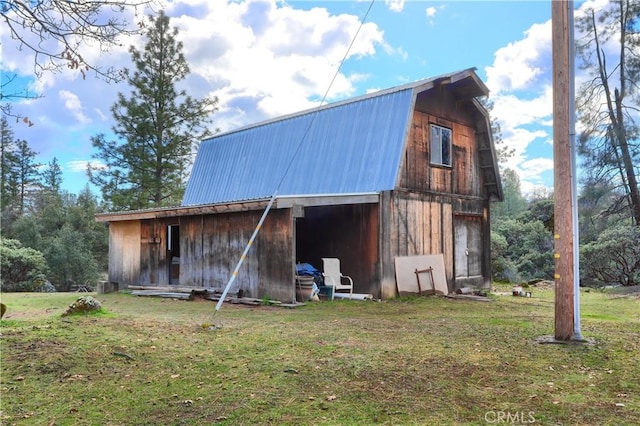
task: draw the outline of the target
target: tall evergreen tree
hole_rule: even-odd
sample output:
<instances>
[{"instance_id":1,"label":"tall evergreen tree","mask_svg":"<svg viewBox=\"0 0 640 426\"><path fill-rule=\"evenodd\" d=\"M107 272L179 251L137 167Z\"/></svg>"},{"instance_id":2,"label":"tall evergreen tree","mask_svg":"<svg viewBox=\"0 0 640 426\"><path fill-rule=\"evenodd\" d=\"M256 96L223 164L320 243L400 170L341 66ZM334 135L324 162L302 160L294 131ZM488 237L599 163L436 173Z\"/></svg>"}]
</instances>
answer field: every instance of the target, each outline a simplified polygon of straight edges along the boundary
<instances>
[{"instance_id":1,"label":"tall evergreen tree","mask_svg":"<svg viewBox=\"0 0 640 426\"><path fill-rule=\"evenodd\" d=\"M69 196L61 190L62 180L62 171L56 156L48 164L41 174L41 184L42 190L35 196L36 210L42 224L47 234L58 230L64 225L66 218L63 196Z\"/></svg>"},{"instance_id":2,"label":"tall evergreen tree","mask_svg":"<svg viewBox=\"0 0 640 426\"><path fill-rule=\"evenodd\" d=\"M640 2L631 0L614 0L599 10L587 10L585 15L576 19L576 25L583 35L577 46L583 68L592 76L579 90L577 106L578 115L584 129L580 137L580 149L585 161L583 167L590 169L592 174L606 175L610 182L619 182L627 196L628 212L636 225L640 227L640 190L638 186L638 178L640 159L640 150L638 124L633 120L637 115L640 98L640 88L637 83L640 76L640 39L637 34L640 23Z\"/></svg>"},{"instance_id":3,"label":"tall evergreen tree","mask_svg":"<svg viewBox=\"0 0 640 426\"><path fill-rule=\"evenodd\" d=\"M96 157L107 167L89 169L90 181L101 189L103 197L114 210L146 208L180 204L197 141L209 134L210 115L216 110L217 98L194 99L183 90L179 90L176 85L187 77L190 69L182 52L184 46L177 40L178 30L169 26L171 20L162 12L156 17L150 17L151 24L146 31L147 42L142 52L131 46L130 51L135 68L133 72L125 70L126 79L132 90L129 96L119 93L117 102L112 106L111 111L116 123L113 130L119 140L107 140L103 134L93 137L92 142L97 151Z\"/></svg>"},{"instance_id":4,"label":"tall evergreen tree","mask_svg":"<svg viewBox=\"0 0 640 426\"><path fill-rule=\"evenodd\" d=\"M63 179L62 174L63 176L62 170L56 157L54 157L48 164L46 169L42 173L42 185L44 190L54 193L58 193L60 192Z\"/></svg>"},{"instance_id":5,"label":"tall evergreen tree","mask_svg":"<svg viewBox=\"0 0 640 426\"><path fill-rule=\"evenodd\" d=\"M4 115L0 120L0 183L1 197L0 202L3 212L6 212L13 207L18 198L19 190L18 158L16 154L17 146L13 131Z\"/></svg>"},{"instance_id":6,"label":"tall evergreen tree","mask_svg":"<svg viewBox=\"0 0 640 426\"><path fill-rule=\"evenodd\" d=\"M108 228L102 223L95 221L95 216L99 209L99 204L97 198L91 191L88 185L78 194L73 205L67 208L67 221L74 229L82 234L85 243L100 269L106 271L108 260Z\"/></svg>"},{"instance_id":7,"label":"tall evergreen tree","mask_svg":"<svg viewBox=\"0 0 640 426\"><path fill-rule=\"evenodd\" d=\"M609 180L600 177L587 174L582 180L578 202L579 214L579 233L581 245L595 241L607 228L630 223L628 212L628 198L619 187Z\"/></svg>"},{"instance_id":8,"label":"tall evergreen tree","mask_svg":"<svg viewBox=\"0 0 640 426\"><path fill-rule=\"evenodd\" d=\"M16 144L17 149L15 150L16 162L18 199L17 200L17 209L20 215L25 214L29 205L32 194L38 189L40 181L39 170L40 164L36 162L35 158L38 153L31 149L26 140L19 140Z\"/></svg>"}]
</instances>

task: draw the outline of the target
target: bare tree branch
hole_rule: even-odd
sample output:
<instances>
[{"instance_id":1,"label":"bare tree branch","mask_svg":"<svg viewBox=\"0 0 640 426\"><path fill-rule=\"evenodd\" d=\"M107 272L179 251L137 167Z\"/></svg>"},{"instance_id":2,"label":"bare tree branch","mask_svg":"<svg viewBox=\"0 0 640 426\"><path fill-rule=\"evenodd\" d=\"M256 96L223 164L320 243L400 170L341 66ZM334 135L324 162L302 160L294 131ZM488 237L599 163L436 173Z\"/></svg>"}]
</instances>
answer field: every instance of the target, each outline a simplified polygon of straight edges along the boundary
<instances>
[{"instance_id":1,"label":"bare tree branch","mask_svg":"<svg viewBox=\"0 0 640 426\"><path fill-rule=\"evenodd\" d=\"M135 16L142 15L145 7L152 7L158 0L93 0L79 1L57 0L40 1L18 0L0 0L0 21L7 35L3 41L4 49L11 46L20 51L30 52L34 56L33 75L37 78L45 72L60 72L66 68L78 71L84 79L91 70L96 76L107 82L119 81L123 78L121 71L113 67L104 68L85 60L82 54L82 49L87 47L96 48L101 52L107 52L119 45L119 38L123 36L137 34L141 28L128 21L127 10L132 10ZM15 79L15 75L8 81L2 81L0 101L9 101L39 98L40 94L29 93L27 89L5 91ZM19 114L11 114L10 105L2 104L0 110L3 114L19 118L24 118Z\"/></svg>"}]
</instances>

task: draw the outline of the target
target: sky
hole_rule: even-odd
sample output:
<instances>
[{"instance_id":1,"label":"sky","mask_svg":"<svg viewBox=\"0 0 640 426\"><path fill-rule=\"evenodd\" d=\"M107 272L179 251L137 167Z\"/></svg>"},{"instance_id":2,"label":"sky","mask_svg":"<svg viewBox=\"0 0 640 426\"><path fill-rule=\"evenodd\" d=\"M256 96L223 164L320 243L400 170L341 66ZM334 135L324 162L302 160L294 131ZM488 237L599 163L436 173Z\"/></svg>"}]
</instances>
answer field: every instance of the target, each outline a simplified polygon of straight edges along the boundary
<instances>
[{"instance_id":1,"label":"sky","mask_svg":"<svg viewBox=\"0 0 640 426\"><path fill-rule=\"evenodd\" d=\"M418 80L473 67L491 91L490 99L495 105L491 115L500 123L502 140L516 152L504 166L517 170L524 194L553 188L552 127L551 1L440 1L374 0L341 1L216 0L162 0L165 12L179 32L191 73L181 85L192 97L217 96L219 109L213 116L213 125L223 132L268 119L318 106L327 93L325 104ZM46 73L36 80L33 76L33 56L19 49L1 28L3 79L17 74L17 81L28 84L30 92L42 94L42 98L16 101L12 111L29 117L34 126L11 122L15 138L27 140L40 162L47 163L56 157L63 170L63 189L76 194L87 185L86 165L93 160L91 137L101 133L109 135L114 124L110 111L118 92L129 93L127 84L107 84L89 73L85 80L77 71L67 70L59 74ZM139 37L122 38L122 47L101 54L88 46L83 56L99 65L133 68L128 48L132 45L141 50L146 39ZM575 1L576 14L584 6L597 7L608 0Z\"/></svg>"}]
</instances>

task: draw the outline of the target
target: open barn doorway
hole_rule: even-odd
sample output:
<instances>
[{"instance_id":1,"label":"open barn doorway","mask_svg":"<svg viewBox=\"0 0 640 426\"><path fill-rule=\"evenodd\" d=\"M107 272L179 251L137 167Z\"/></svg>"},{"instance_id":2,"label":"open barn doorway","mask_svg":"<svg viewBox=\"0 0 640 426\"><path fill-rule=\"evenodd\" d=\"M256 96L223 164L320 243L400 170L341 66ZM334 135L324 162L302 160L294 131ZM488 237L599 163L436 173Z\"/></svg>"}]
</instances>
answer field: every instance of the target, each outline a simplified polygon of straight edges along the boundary
<instances>
[{"instance_id":1,"label":"open barn doorway","mask_svg":"<svg viewBox=\"0 0 640 426\"><path fill-rule=\"evenodd\" d=\"M328 257L331 250L331 242L332 238L331 225L334 219L331 209L326 207L305 207L302 214L298 213L295 218L295 247L296 263L306 263L310 264L319 270L322 270L322 257Z\"/></svg>"},{"instance_id":2,"label":"open barn doorway","mask_svg":"<svg viewBox=\"0 0 640 426\"><path fill-rule=\"evenodd\" d=\"M167 226L167 256L169 268L169 285L179 285L180 267L180 229L178 224L172 224Z\"/></svg>"},{"instance_id":3,"label":"open barn doorway","mask_svg":"<svg viewBox=\"0 0 640 426\"><path fill-rule=\"evenodd\" d=\"M378 204L369 203L365 204L354 204L323 206L304 207L303 214L295 214L295 236L296 262L310 264L322 272L322 257L340 258L341 272L352 277L354 281L354 292L372 294L378 297L379 290L375 284L379 281L378 276L379 253L378 248Z\"/></svg>"}]
</instances>

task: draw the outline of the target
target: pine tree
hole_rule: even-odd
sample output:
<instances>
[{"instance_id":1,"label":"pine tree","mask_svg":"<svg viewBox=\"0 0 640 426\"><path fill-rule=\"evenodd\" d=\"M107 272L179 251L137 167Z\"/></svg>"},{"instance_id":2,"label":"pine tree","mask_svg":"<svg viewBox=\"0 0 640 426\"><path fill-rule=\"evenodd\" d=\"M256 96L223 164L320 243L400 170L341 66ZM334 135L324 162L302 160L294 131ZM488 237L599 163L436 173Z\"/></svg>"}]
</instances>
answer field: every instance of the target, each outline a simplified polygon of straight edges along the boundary
<instances>
[{"instance_id":1,"label":"pine tree","mask_svg":"<svg viewBox=\"0 0 640 426\"><path fill-rule=\"evenodd\" d=\"M640 227L640 190L638 183L640 148L638 143L639 127L636 121L640 91L637 84L640 73L640 39L637 34L640 21L640 2L628 0L615 0L598 10L590 9L576 21L576 25L583 35L577 46L582 68L589 72L590 77L580 88L577 103L577 109L583 130L580 136L580 150L584 160L583 168L590 170L591 174L606 177L611 183L619 182L624 191L630 217L636 225Z\"/></svg>"},{"instance_id":2,"label":"pine tree","mask_svg":"<svg viewBox=\"0 0 640 426\"><path fill-rule=\"evenodd\" d=\"M58 194L60 192L63 179L62 176L62 170L56 157L54 157L53 160L48 163L47 168L43 171L42 176L42 183L43 189L52 193Z\"/></svg>"},{"instance_id":3,"label":"pine tree","mask_svg":"<svg viewBox=\"0 0 640 426\"><path fill-rule=\"evenodd\" d=\"M35 210L34 214L42 228L43 235L51 235L61 229L67 219L65 209L65 197L70 197L72 196L61 189L62 181L62 171L56 156L48 164L41 174L41 190L37 192L34 198Z\"/></svg>"},{"instance_id":4,"label":"pine tree","mask_svg":"<svg viewBox=\"0 0 640 426\"><path fill-rule=\"evenodd\" d=\"M7 118L3 116L0 120L0 185L1 197L0 202L3 213L7 211L17 199L18 194L17 173L17 158L15 153L16 147L13 131L9 125Z\"/></svg>"},{"instance_id":5,"label":"pine tree","mask_svg":"<svg viewBox=\"0 0 640 426\"><path fill-rule=\"evenodd\" d=\"M25 214L30 204L32 194L39 188L40 179L39 172L40 163L36 163L35 157L38 153L32 150L24 139L16 142L17 149L15 152L16 157L17 185L18 192L17 209L20 215Z\"/></svg>"},{"instance_id":6,"label":"pine tree","mask_svg":"<svg viewBox=\"0 0 640 426\"><path fill-rule=\"evenodd\" d=\"M504 196L503 203L493 203L491 206L491 220L492 224L496 223L502 220L512 219L518 216L527 210L527 201L521 192L521 186L519 177L513 169L507 168L501 171Z\"/></svg>"},{"instance_id":7,"label":"pine tree","mask_svg":"<svg viewBox=\"0 0 640 426\"><path fill-rule=\"evenodd\" d=\"M217 98L194 99L183 90L179 90L176 85L187 77L190 69L182 52L184 46L177 39L178 29L169 27L170 19L162 11L157 18L150 17L151 24L146 31L147 42L142 52L131 46L130 51L135 68L133 72L125 70L126 79L132 90L129 96L119 93L117 102L110 108L116 124L112 129L119 140L107 140L103 133L91 139L98 152L94 157L100 159L106 168L89 168L90 181L101 189L103 197L113 210L148 208L179 204L183 194L194 151L199 140L210 134L206 127L210 122L210 115L216 110Z\"/></svg>"}]
</instances>

